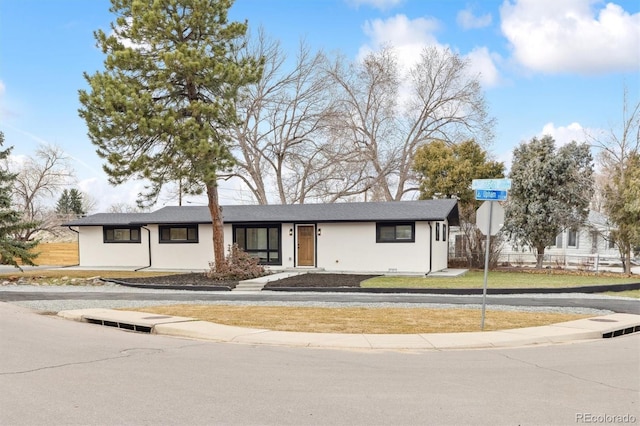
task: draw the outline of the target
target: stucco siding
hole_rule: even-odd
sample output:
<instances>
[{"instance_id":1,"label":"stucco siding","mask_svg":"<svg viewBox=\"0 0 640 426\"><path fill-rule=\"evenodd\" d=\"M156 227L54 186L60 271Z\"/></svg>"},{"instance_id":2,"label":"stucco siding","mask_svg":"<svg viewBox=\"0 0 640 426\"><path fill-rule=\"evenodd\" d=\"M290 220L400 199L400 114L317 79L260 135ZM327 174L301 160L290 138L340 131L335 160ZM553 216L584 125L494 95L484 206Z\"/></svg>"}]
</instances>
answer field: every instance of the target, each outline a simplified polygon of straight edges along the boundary
<instances>
[{"instance_id":1,"label":"stucco siding","mask_svg":"<svg viewBox=\"0 0 640 426\"><path fill-rule=\"evenodd\" d=\"M445 222L436 222L432 224L433 254L432 252L431 267L431 271L433 272L442 270L447 268L448 264L448 245L449 235L448 224L445 220ZM439 223L440 231L438 240L436 240L435 226Z\"/></svg>"},{"instance_id":2,"label":"stucco siding","mask_svg":"<svg viewBox=\"0 0 640 426\"><path fill-rule=\"evenodd\" d=\"M146 231L142 230L140 243L104 243L103 238L103 226L89 226L82 228L79 234L79 256L81 265L89 267L143 267L148 265L148 235Z\"/></svg>"},{"instance_id":3,"label":"stucco siding","mask_svg":"<svg viewBox=\"0 0 640 426\"><path fill-rule=\"evenodd\" d=\"M209 262L213 261L213 242L212 225L198 225L198 243L184 243L180 242L164 243L159 243L159 229L157 225L152 225L148 226L151 232L151 248L152 264L154 268L200 270L204 271L209 269ZM224 239L225 243L230 240Z\"/></svg>"},{"instance_id":4,"label":"stucco siding","mask_svg":"<svg viewBox=\"0 0 640 426\"><path fill-rule=\"evenodd\" d=\"M274 270L297 267L297 225L314 225L315 258L313 267L336 272L416 273L423 274L447 268L447 242L442 238L444 221L440 223L440 240L435 240L435 224L419 220L415 225L415 242L376 242L376 222L312 223L281 223L281 265L268 266ZM201 223L198 227L198 242L192 243L180 242L160 243L159 225L149 225L141 229L141 243L103 243L103 226L82 226L79 233L80 251L80 262L81 266L140 268L151 266L152 268L203 271L209 269L209 262L213 261L212 225ZM225 251L233 242L233 225L224 224ZM435 250L430 254L432 244ZM151 261L149 266L149 246Z\"/></svg>"},{"instance_id":5,"label":"stucco siding","mask_svg":"<svg viewBox=\"0 0 640 426\"><path fill-rule=\"evenodd\" d=\"M281 247L282 265L277 267L284 268L292 268L296 265L294 264L295 254L295 227L293 223L283 223L281 233Z\"/></svg>"},{"instance_id":6,"label":"stucco siding","mask_svg":"<svg viewBox=\"0 0 640 426\"><path fill-rule=\"evenodd\" d=\"M429 229L426 222L417 222L415 229L415 242L409 243L376 243L376 225L374 221L365 223L346 223L318 224L321 235L317 236L317 266L328 271L379 272L389 273L398 272L410 272L425 273L429 271Z\"/></svg>"}]
</instances>

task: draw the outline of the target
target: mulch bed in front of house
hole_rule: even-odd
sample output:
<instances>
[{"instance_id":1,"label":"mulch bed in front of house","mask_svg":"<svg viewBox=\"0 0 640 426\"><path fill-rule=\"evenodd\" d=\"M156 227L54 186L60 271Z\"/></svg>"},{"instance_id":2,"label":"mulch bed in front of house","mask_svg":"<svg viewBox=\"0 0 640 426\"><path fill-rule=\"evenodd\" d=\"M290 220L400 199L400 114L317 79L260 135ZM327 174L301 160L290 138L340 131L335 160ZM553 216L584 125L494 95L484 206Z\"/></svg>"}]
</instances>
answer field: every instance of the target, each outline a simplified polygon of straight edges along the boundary
<instances>
[{"instance_id":1,"label":"mulch bed in front of house","mask_svg":"<svg viewBox=\"0 0 640 426\"><path fill-rule=\"evenodd\" d=\"M342 274L322 273L306 273L267 283L264 288L267 289L271 288L294 287L320 287L324 288L343 287L360 287L360 283L365 280L379 276L379 275Z\"/></svg>"},{"instance_id":2,"label":"mulch bed in front of house","mask_svg":"<svg viewBox=\"0 0 640 426\"><path fill-rule=\"evenodd\" d=\"M238 284L238 280L214 280L208 277L203 273L187 273L183 274L176 274L170 275L149 277L131 278L114 279L115 281L124 283L146 285L169 286L173 287L177 286L190 287L198 286L217 287L228 287L232 289Z\"/></svg>"},{"instance_id":3,"label":"mulch bed in front of house","mask_svg":"<svg viewBox=\"0 0 640 426\"><path fill-rule=\"evenodd\" d=\"M341 274L321 273L307 273L269 282L265 285L265 289L273 288L292 287L320 287L324 288L339 287L359 287L361 282L380 275ZM232 290L238 284L238 280L214 280L209 278L203 273L188 273L186 274L180 274L152 277L128 278L116 279L116 281L125 283L145 285L171 286L172 288L178 286L188 287L201 286L210 286L228 287Z\"/></svg>"}]
</instances>

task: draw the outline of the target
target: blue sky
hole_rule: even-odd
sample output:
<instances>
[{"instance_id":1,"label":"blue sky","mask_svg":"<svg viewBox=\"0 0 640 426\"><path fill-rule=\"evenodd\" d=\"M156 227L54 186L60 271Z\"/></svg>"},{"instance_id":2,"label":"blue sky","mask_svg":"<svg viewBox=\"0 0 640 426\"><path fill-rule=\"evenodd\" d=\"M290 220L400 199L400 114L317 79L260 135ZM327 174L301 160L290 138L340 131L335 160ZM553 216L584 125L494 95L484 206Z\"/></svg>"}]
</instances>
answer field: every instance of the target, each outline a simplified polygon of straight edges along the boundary
<instances>
[{"instance_id":1,"label":"blue sky","mask_svg":"<svg viewBox=\"0 0 640 426\"><path fill-rule=\"evenodd\" d=\"M468 59L474 71L480 73L490 113L497 120L496 137L489 149L494 157L509 164L512 149L523 140L549 133L560 143L585 140L585 133L597 134L621 123L623 89L626 84L631 100L637 102L640 97L640 1L545 0L237 0L230 11L230 19L248 21L251 28L261 27L293 53L303 37L313 49L342 53L352 59L385 43L391 43L399 49L401 61L410 63L418 47L433 44L447 46ZM78 89L87 87L82 72L92 73L101 69L104 57L95 46L93 31L100 28L106 31L114 16L109 13L110 2L106 0L0 0L0 129L5 135L5 147L12 146L15 158L33 154L40 143L58 144L71 158L79 182L75 185L96 198L98 210L104 211L114 203L133 204L142 183L130 182L121 187L110 187L101 168L102 164L86 135L86 126L78 116ZM221 199L226 205L248 200L239 187L226 185L221 188Z\"/></svg>"}]
</instances>

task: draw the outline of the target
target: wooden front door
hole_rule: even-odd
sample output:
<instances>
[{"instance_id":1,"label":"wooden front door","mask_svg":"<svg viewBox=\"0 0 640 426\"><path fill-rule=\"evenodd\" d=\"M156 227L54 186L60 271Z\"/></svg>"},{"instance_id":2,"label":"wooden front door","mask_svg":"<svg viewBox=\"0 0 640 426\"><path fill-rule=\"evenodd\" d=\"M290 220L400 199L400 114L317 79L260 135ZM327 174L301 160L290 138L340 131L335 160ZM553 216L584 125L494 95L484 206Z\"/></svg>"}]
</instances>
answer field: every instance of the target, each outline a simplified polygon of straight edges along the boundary
<instances>
[{"instance_id":1,"label":"wooden front door","mask_svg":"<svg viewBox=\"0 0 640 426\"><path fill-rule=\"evenodd\" d=\"M298 266L314 266L315 262L315 242L314 233L315 227L312 225L302 225L297 227L297 250Z\"/></svg>"}]
</instances>

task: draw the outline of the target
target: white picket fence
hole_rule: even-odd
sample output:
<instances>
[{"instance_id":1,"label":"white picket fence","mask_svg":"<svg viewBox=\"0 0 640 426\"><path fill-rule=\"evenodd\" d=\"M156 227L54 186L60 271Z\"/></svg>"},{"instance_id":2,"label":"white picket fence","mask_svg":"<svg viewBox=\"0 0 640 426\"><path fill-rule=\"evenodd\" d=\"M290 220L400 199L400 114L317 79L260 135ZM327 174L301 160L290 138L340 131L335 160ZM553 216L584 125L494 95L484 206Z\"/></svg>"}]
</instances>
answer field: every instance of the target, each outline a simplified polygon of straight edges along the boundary
<instances>
[{"instance_id":1,"label":"white picket fence","mask_svg":"<svg viewBox=\"0 0 640 426\"><path fill-rule=\"evenodd\" d=\"M622 263L619 256L603 256L597 253L592 254L545 254L543 257L543 267L547 267L561 269L574 269L594 272L607 271L622 271ZM536 256L532 253L518 253L516 254L502 254L499 258L499 264L505 266L530 266L536 264Z\"/></svg>"}]
</instances>

